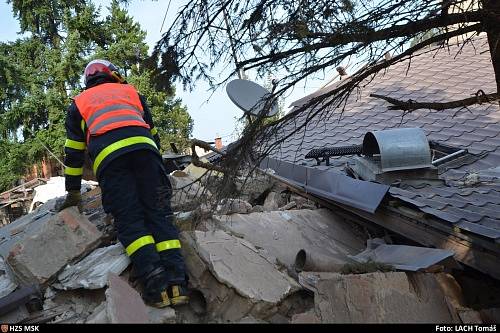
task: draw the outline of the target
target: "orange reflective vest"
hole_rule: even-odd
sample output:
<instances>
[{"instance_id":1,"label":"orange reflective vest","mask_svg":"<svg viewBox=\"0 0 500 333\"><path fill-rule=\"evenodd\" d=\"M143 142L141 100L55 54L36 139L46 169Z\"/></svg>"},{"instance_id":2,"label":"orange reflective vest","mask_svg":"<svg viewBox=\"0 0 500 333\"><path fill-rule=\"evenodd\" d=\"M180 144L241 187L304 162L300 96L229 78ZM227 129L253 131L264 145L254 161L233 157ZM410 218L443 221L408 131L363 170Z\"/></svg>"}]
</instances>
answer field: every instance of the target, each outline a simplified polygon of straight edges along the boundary
<instances>
[{"instance_id":1,"label":"orange reflective vest","mask_svg":"<svg viewBox=\"0 0 500 333\"><path fill-rule=\"evenodd\" d=\"M74 98L77 107L85 122L87 130L87 144L91 136L97 136L118 128L130 126L137 126L150 128L143 118L144 113L140 99L136 90L132 85L113 83L105 83L91 88L83 92Z\"/></svg>"}]
</instances>

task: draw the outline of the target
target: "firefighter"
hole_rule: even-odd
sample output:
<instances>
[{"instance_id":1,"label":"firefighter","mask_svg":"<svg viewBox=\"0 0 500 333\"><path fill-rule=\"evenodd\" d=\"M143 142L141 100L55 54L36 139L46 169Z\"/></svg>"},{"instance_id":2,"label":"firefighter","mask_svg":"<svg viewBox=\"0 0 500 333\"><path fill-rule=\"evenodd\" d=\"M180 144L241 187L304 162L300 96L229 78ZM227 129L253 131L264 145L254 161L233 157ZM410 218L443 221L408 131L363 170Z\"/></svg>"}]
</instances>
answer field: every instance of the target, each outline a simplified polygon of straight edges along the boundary
<instances>
[{"instance_id":1,"label":"firefighter","mask_svg":"<svg viewBox=\"0 0 500 333\"><path fill-rule=\"evenodd\" d=\"M102 191L102 201L105 212L112 214L119 239L131 260L136 274L143 287L143 298L147 304L159 307L188 303L187 280L184 261L180 251L181 244L178 238L178 231L172 222L173 218L170 202L172 191L171 186L162 162L159 137L153 123L151 113L143 96L121 76L117 68L109 60L92 60L84 70L85 90L75 98L69 108L66 118L67 139L65 143L65 185L68 193L61 209L71 206L78 206L81 210L81 196L80 192L85 150L86 148L93 163L93 169Z\"/></svg>"}]
</instances>

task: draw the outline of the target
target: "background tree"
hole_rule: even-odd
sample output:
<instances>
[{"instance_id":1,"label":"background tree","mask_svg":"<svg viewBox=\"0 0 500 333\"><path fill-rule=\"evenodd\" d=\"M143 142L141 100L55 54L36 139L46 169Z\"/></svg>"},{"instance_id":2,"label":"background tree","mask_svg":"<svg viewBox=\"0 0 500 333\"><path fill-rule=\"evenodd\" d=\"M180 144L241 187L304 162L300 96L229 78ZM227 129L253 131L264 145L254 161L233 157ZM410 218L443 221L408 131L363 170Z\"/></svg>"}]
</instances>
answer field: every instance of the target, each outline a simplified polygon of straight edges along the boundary
<instances>
[{"instance_id":1,"label":"background tree","mask_svg":"<svg viewBox=\"0 0 500 333\"><path fill-rule=\"evenodd\" d=\"M396 63L407 60L428 46L435 48L444 47L451 40L459 39L464 42L473 42L472 37L482 32L487 34L498 88L500 89L500 0L384 0L378 1L356 0L329 1L283 0L251 0L244 2L233 0L210 1L194 0L184 6L167 32L157 45L153 57L160 65L159 74L174 75L188 88L192 88L197 80L205 80L215 87L226 82L240 70L254 70L262 79L268 72L281 73L273 99L280 96L301 82L327 73L355 58L354 68L361 68L342 84L289 113L269 126L262 126L262 122L255 122L245 130L243 139L235 146L233 155L249 155L249 147L265 147L263 154L273 149L293 133L288 133L275 140L276 135L289 123L295 122L295 131L301 131L310 121L319 121L333 112L340 112L350 93L355 89L361 89L360 82L368 80L381 71ZM441 103L441 107L445 108L450 105L469 105L473 103L498 100L498 89L480 98L469 98L450 104ZM419 103L403 103L395 106L405 110L420 108ZM217 70L221 68L235 68L222 78ZM388 60L383 57L388 52L395 55ZM240 156L227 163L237 163L242 160ZM299 118L306 120L297 121L298 114L306 116ZM420 38L423 34L432 35L428 38ZM233 59L239 60L236 64L232 64Z\"/></svg>"},{"instance_id":2,"label":"background tree","mask_svg":"<svg viewBox=\"0 0 500 333\"><path fill-rule=\"evenodd\" d=\"M24 37L9 43L0 43L0 191L12 185L12 181L22 178L27 168L48 155L45 145L58 157L62 158L65 135L64 123L65 114L71 98L82 90L82 72L87 62L98 57L108 58L125 71L130 82L138 85L140 92L146 96L153 112L160 134L164 134L163 143L175 142L184 148L192 130L192 120L180 100L174 98L175 91L166 83L167 90L161 91L154 88L151 83L151 71L140 65L148 55L148 48L144 41L146 35L116 0L111 2L109 15L103 19L99 15L100 9L87 0L53 1L46 0L40 1L10 0L15 17L19 20Z\"/></svg>"}]
</instances>

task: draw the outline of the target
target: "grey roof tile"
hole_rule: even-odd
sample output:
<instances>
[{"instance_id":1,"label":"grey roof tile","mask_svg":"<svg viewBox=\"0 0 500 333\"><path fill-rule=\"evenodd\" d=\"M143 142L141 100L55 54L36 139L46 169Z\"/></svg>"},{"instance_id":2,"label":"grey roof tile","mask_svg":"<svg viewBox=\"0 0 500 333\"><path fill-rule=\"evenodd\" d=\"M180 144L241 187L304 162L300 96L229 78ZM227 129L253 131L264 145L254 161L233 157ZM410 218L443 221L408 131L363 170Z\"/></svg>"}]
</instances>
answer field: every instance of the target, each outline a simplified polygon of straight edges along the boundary
<instances>
[{"instance_id":1,"label":"grey roof tile","mask_svg":"<svg viewBox=\"0 0 500 333\"><path fill-rule=\"evenodd\" d=\"M460 148L465 148L480 159L469 158L463 163L458 163L448 170L442 168L441 175L450 184L438 186L431 185L391 187L390 195L409 203L427 213L454 224L468 232L493 239L500 233L500 182L495 184L491 175L482 174L480 184L472 187L460 187L458 182L464 179L468 172L474 172L500 166L500 109L497 104L472 105L467 109L458 108L440 111L421 109L404 115L400 110L388 110L389 103L380 99L368 97L371 92L405 100L429 101L433 102L455 100L470 96L480 89L488 93L496 91L496 83L485 38L474 39L474 48L468 43L459 54L456 46L414 57L407 75L407 63L402 62L391 67L383 74L378 75L362 89L359 97L355 94L350 97L343 115L338 110L330 111L331 115L327 120L307 127L307 131L298 133L281 146L281 158L289 161L296 159L298 164L306 161L302 158L312 147L324 147L361 143L366 132L398 127L419 127L424 129L429 139ZM342 168L348 157L331 158L331 168ZM313 95L318 95L334 87L327 87ZM288 131L297 125L293 124L287 125ZM307 96L300 101L305 101L311 98ZM328 169L323 163L319 168ZM315 165L315 161L307 161L311 165Z\"/></svg>"}]
</instances>

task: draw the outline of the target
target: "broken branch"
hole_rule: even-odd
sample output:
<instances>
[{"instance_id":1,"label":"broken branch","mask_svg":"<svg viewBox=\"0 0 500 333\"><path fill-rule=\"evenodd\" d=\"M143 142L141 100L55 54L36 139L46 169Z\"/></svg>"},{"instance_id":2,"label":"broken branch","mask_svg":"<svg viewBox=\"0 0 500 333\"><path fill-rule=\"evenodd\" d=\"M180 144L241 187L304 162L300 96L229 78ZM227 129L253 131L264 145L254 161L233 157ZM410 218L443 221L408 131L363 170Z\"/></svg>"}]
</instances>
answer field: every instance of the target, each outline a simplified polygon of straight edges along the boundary
<instances>
[{"instance_id":1,"label":"broken branch","mask_svg":"<svg viewBox=\"0 0 500 333\"><path fill-rule=\"evenodd\" d=\"M440 111L443 110L469 106L477 104L490 103L500 100L498 93L486 94L480 89L473 97L467 98L465 99L442 103L438 102L419 102L412 100L403 101L387 96L376 94L370 94L370 98L371 97L382 99L392 104L388 109L393 110L401 110L410 112L419 109L431 109Z\"/></svg>"}]
</instances>

